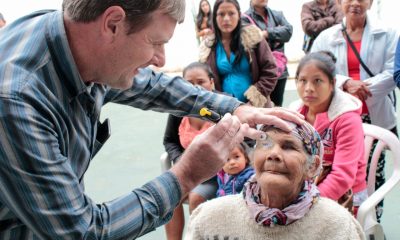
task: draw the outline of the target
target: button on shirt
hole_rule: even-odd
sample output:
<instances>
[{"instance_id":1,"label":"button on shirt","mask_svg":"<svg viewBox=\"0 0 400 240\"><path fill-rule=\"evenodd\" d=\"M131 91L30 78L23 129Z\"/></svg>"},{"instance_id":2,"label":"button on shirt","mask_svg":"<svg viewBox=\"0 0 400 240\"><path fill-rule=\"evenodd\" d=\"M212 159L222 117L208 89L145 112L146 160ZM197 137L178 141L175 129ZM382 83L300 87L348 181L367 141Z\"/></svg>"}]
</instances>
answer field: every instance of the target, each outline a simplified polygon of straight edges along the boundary
<instances>
[{"instance_id":1,"label":"button on shirt","mask_svg":"<svg viewBox=\"0 0 400 240\"><path fill-rule=\"evenodd\" d=\"M143 109L150 109L169 112L179 116L188 114L196 115L201 107L206 106L215 109L222 114L233 111L241 103L236 100L225 96L203 91L192 86L180 78L172 78L143 68L133 80L133 88L124 91L111 89L103 85L95 84L88 86L82 81L70 50L64 27L62 11L39 11L13 22L1 31L0 48L0 239L131 239L142 235L169 220L175 207L181 198L180 186L175 176L168 172L119 198L103 204L96 204L84 192L82 178L94 154L101 145L95 139L101 106L109 102L119 103Z\"/></svg>"}]
</instances>

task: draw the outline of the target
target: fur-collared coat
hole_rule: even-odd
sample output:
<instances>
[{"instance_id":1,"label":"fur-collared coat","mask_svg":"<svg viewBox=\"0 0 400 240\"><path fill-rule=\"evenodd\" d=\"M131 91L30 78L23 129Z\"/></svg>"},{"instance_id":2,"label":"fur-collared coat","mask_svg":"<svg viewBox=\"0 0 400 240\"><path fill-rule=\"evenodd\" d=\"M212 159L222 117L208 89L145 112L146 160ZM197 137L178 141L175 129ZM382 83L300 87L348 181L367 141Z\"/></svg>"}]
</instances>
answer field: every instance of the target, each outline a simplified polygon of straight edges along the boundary
<instances>
[{"instance_id":1,"label":"fur-collared coat","mask_svg":"<svg viewBox=\"0 0 400 240\"><path fill-rule=\"evenodd\" d=\"M262 107L270 106L270 101L269 96L275 86L277 81L276 66L275 61L267 42L262 36L261 31L256 26L251 25L242 27L241 38L241 42L245 50L246 54L251 66L252 84L245 93L245 96L253 106ZM216 61L215 39L215 35L209 35L202 43L200 46L200 57L199 61L208 64L211 68L215 76L214 81L216 90L222 91L222 79L218 72Z\"/></svg>"}]
</instances>

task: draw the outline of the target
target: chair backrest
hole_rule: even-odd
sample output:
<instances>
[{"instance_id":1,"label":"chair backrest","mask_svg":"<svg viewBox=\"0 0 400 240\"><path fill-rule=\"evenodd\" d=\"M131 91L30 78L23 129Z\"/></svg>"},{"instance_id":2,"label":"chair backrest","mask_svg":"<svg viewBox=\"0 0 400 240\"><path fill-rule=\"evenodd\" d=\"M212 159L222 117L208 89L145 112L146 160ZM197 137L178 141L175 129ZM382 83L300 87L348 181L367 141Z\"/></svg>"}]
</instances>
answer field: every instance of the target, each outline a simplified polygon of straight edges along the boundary
<instances>
[{"instance_id":1,"label":"chair backrest","mask_svg":"<svg viewBox=\"0 0 400 240\"><path fill-rule=\"evenodd\" d=\"M400 181L400 140L391 132L378 126L367 124L363 124L363 128L365 137L364 141L365 147L365 158L367 162L370 154L370 153L373 150L367 182L368 188L368 196L367 200L363 202L359 208L357 215L357 219L363 228L366 235L367 239L384 239L383 229L376 219L375 206L383 199L385 195L395 187ZM387 150L392 151L393 171L391 176L380 188L375 191L375 175L377 167L377 163L381 152ZM378 140L378 142L374 150L372 147L374 140Z\"/></svg>"}]
</instances>

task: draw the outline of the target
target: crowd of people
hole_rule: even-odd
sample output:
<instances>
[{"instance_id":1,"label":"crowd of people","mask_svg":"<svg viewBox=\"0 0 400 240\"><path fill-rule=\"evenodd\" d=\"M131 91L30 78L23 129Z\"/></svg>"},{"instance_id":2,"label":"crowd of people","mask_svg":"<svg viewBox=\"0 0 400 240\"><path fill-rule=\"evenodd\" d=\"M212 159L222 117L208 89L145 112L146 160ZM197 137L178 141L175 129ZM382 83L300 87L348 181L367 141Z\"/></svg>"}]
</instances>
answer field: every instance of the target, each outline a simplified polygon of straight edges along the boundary
<instances>
[{"instance_id":1,"label":"crowd of people","mask_svg":"<svg viewBox=\"0 0 400 240\"><path fill-rule=\"evenodd\" d=\"M0 53L0 234L0 239L135 239L165 224L167 240L196 239L364 239L364 232L356 219L359 206L368 198L366 179L370 163L365 159L363 123L374 124L397 134L397 127L395 86L400 87L400 45L398 32L381 24L368 13L373 0L313 0L303 4L299 18L304 32L303 57L298 64L295 78L298 100L290 104L290 109L281 108L288 75L285 45L292 38L293 26L285 19L284 12L271 9L267 0L249 0L249 9L243 11L237 0L216 0L213 6L206 0L200 0L195 25L199 48L199 59L185 67L182 76L171 77L147 66L162 67L166 62L164 46L172 36L176 25L184 20L185 0L134 0L122 1L64 0L60 11L40 11L16 20L0 30ZM95 203L85 192L83 179L90 162L109 137L108 121L99 122L101 107L109 102L169 113L163 142L172 167L155 179L121 197L102 204ZM376 178L376 189L384 183L385 153L379 157ZM220 117L216 122L198 113L204 106ZM190 220L185 236L183 203L189 203ZM376 209L377 220L382 217L383 200ZM0 28L6 22L0 13Z\"/></svg>"}]
</instances>

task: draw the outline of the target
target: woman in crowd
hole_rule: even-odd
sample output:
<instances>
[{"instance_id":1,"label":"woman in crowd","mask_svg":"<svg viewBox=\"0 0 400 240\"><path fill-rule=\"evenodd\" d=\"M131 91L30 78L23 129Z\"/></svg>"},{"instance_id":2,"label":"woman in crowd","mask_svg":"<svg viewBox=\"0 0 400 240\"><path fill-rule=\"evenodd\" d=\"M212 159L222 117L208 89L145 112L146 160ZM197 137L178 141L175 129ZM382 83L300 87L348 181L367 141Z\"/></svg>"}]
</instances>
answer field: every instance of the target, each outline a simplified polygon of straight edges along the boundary
<instances>
[{"instance_id":1,"label":"woman in crowd","mask_svg":"<svg viewBox=\"0 0 400 240\"><path fill-rule=\"evenodd\" d=\"M363 103L362 114L361 114L363 122L373 124L392 131L397 134L396 126L397 122L393 98L393 92L395 85L393 78L393 74L394 58L398 35L396 31L381 24L367 14L367 10L372 6L372 0L337 0L345 17L342 24L338 24L324 31L318 36L313 45L311 52L322 51L329 51L333 53L337 59L336 66L336 85L345 91L360 99ZM385 160L383 154L378 161L378 166L376 174L376 188L378 188L385 182L384 171ZM381 203L377 211L378 220L380 218L383 208L383 203ZM360 58L356 56L359 54Z\"/></svg>"},{"instance_id":2,"label":"woman in crowd","mask_svg":"<svg viewBox=\"0 0 400 240\"><path fill-rule=\"evenodd\" d=\"M308 54L316 37L324 30L336 24L341 23L343 15L337 5L335 0L313 0L303 4L301 14L301 21L303 30L305 34L304 38L303 51Z\"/></svg>"},{"instance_id":3,"label":"woman in crowd","mask_svg":"<svg viewBox=\"0 0 400 240\"><path fill-rule=\"evenodd\" d=\"M394 74L394 80L398 88L400 88L400 41L399 39L397 46L395 56Z\"/></svg>"},{"instance_id":4,"label":"woman in crowd","mask_svg":"<svg viewBox=\"0 0 400 240\"><path fill-rule=\"evenodd\" d=\"M197 118L189 117L178 117L171 115L169 115L163 141L169 160L175 163L177 162L184 151L195 137L203 132L213 125L213 123ZM188 65L183 71L183 78L192 84L203 88L210 91L213 91L213 75L209 67L201 63L195 62ZM191 212L201 203L215 197L218 186L216 176L201 184L191 191L188 196L189 208L189 212ZM184 213L182 203L176 207L176 209L170 222L165 225L167 240L181 240L184 227Z\"/></svg>"},{"instance_id":5,"label":"woman in crowd","mask_svg":"<svg viewBox=\"0 0 400 240\"><path fill-rule=\"evenodd\" d=\"M214 73L216 90L228 93L244 102L248 102L253 105L259 107L264 107L270 104L269 96L276 84L277 79L275 62L267 43L256 26L251 25L243 27L240 21L240 8L239 3L235 0L217 0L213 9L213 24L215 34L207 36L200 47L200 61L208 64Z\"/></svg>"},{"instance_id":6,"label":"woman in crowd","mask_svg":"<svg viewBox=\"0 0 400 240\"><path fill-rule=\"evenodd\" d=\"M350 95L335 87L335 57L329 52L315 52L305 56L299 63L296 74L296 84L297 90L300 100L292 104L291 107L296 109L304 116L306 121L313 125L320 135L324 145L323 163L324 169L324 175L319 178L318 187L322 196L338 201L345 201L346 196L341 199L339 199L351 189L354 195L347 196L349 198L353 197L353 204L347 204L347 207L356 215L358 208L364 200L368 197L366 181L366 162L364 159L364 135L360 116L362 104L360 100Z\"/></svg>"},{"instance_id":7,"label":"woman in crowd","mask_svg":"<svg viewBox=\"0 0 400 240\"><path fill-rule=\"evenodd\" d=\"M199 8L198 13L196 20L196 27L197 37L200 41L207 35L212 33L212 17L211 6L208 0L201 0L199 4Z\"/></svg>"},{"instance_id":8,"label":"woman in crowd","mask_svg":"<svg viewBox=\"0 0 400 240\"><path fill-rule=\"evenodd\" d=\"M261 128L266 134L257 141L252 160L256 174L246 183L242 194L232 195L214 199L201 204L192 214L185 239L275 239L279 240L300 239L308 239L312 240L323 239L346 239L350 240L364 239L364 235L361 227L357 221L347 210L328 198L320 197L318 189L313 182L313 178L317 175L321 167L321 157L323 149L319 135L308 122L301 125L294 125L292 131L288 133L272 126L265 126Z\"/></svg>"},{"instance_id":9,"label":"woman in crowd","mask_svg":"<svg viewBox=\"0 0 400 240\"><path fill-rule=\"evenodd\" d=\"M262 30L263 36L267 41L271 50L280 52L284 54L284 45L290 40L292 35L293 29L292 25L288 22L281 11L275 11L268 7L268 0L250 0L250 8L242 15L242 20L250 24L254 24ZM288 76L289 76L286 64L286 58L284 64L284 69L283 73L279 77L277 83L274 89L271 94L271 99L276 106L282 106L285 87ZM276 59L277 62L281 59Z\"/></svg>"}]
</instances>

